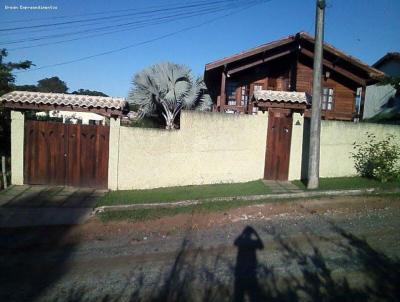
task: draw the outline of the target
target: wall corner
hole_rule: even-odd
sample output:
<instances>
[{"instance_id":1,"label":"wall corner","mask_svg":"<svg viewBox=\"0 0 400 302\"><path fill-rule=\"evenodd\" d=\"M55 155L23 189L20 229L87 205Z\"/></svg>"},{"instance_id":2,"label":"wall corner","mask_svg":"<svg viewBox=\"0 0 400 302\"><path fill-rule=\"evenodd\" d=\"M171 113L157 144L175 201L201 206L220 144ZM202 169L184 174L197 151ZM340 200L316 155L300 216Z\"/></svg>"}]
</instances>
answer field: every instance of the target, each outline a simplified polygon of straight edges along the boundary
<instances>
[{"instance_id":1,"label":"wall corner","mask_svg":"<svg viewBox=\"0 0 400 302\"><path fill-rule=\"evenodd\" d=\"M15 185L24 185L24 137L25 117L23 112L11 110L11 115L11 183Z\"/></svg>"},{"instance_id":2,"label":"wall corner","mask_svg":"<svg viewBox=\"0 0 400 302\"><path fill-rule=\"evenodd\" d=\"M120 130L121 125L120 118L110 118L110 123L109 146L109 150L108 173L108 189L113 190L118 190L118 186L119 152Z\"/></svg>"}]
</instances>

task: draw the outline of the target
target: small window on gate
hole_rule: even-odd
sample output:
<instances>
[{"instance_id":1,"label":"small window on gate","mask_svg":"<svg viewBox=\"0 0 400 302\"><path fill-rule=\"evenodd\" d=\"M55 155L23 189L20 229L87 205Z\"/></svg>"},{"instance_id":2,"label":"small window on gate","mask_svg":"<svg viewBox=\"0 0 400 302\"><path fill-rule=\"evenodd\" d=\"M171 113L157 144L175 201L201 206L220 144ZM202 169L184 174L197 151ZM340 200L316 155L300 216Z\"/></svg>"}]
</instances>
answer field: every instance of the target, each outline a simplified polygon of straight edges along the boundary
<instances>
[{"instance_id":1,"label":"small window on gate","mask_svg":"<svg viewBox=\"0 0 400 302\"><path fill-rule=\"evenodd\" d=\"M247 106L249 98L249 86L247 85L243 85L245 86L241 86L241 106Z\"/></svg>"},{"instance_id":2,"label":"small window on gate","mask_svg":"<svg viewBox=\"0 0 400 302\"><path fill-rule=\"evenodd\" d=\"M89 120L89 125L99 125L99 121L95 120Z\"/></svg>"},{"instance_id":3,"label":"small window on gate","mask_svg":"<svg viewBox=\"0 0 400 302\"><path fill-rule=\"evenodd\" d=\"M322 110L333 110L333 101L334 103L333 96L333 88L329 88L325 87L323 88L322 99Z\"/></svg>"}]
</instances>

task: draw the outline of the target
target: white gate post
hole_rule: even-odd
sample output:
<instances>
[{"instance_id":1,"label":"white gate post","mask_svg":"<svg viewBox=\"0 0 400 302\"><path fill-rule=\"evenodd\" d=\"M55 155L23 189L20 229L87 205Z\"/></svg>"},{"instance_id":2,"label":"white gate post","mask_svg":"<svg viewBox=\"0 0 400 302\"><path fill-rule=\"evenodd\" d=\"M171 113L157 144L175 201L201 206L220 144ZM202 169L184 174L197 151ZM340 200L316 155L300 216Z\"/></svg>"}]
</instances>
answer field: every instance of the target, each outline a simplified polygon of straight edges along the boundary
<instances>
[{"instance_id":1,"label":"white gate post","mask_svg":"<svg viewBox=\"0 0 400 302\"><path fill-rule=\"evenodd\" d=\"M12 110L11 113L11 183L15 185L24 185L24 121L24 113L19 111Z\"/></svg>"},{"instance_id":2,"label":"white gate post","mask_svg":"<svg viewBox=\"0 0 400 302\"><path fill-rule=\"evenodd\" d=\"M119 158L120 124L120 118L110 118L110 122L109 145L109 149L108 172L108 189L113 190L118 190L118 178Z\"/></svg>"}]
</instances>

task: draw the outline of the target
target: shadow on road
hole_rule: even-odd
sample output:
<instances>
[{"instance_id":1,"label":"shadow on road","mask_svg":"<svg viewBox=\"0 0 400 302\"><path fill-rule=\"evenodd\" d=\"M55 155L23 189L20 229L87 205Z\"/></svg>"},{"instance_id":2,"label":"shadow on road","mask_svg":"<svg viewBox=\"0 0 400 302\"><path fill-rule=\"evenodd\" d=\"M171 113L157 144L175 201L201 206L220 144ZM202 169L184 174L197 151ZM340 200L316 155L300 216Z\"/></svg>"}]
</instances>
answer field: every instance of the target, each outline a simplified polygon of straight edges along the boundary
<instances>
[{"instance_id":1,"label":"shadow on road","mask_svg":"<svg viewBox=\"0 0 400 302\"><path fill-rule=\"evenodd\" d=\"M49 226L8 228L0 228L0 301L32 301L38 298L50 287L66 274L69 269L68 262L75 250L80 238L75 238L66 242L66 238L70 232L72 225L63 225L61 226ZM20 207L26 208L52 204L48 192L38 192L27 194L18 199L18 203L7 205L7 209L15 207L14 211L18 211ZM27 224L35 225L38 217L27 215L23 219L32 219ZM79 211L74 218L78 221L81 219ZM39 216L41 208L38 207L36 212ZM56 216L53 220L57 220Z\"/></svg>"},{"instance_id":2,"label":"shadow on road","mask_svg":"<svg viewBox=\"0 0 400 302\"><path fill-rule=\"evenodd\" d=\"M71 289L59 300L76 301L252 301L395 301L399 300L400 263L398 259L391 258L373 248L364 240L335 225L331 224L333 234L328 238L319 237L310 233L304 233L304 240L301 244L281 234L272 226L261 231L270 238L269 245L275 245L273 249L265 248L255 229L249 226L245 227L234 243L237 248L236 262L227 256L228 251L223 249L207 250L193 246L188 237L184 239L173 263L164 267L157 275L155 279L150 280L149 272L134 268L122 290L101 295L91 289L82 287ZM275 266L264 260L275 258ZM325 244L324 252L319 248Z\"/></svg>"},{"instance_id":3,"label":"shadow on road","mask_svg":"<svg viewBox=\"0 0 400 302\"><path fill-rule=\"evenodd\" d=\"M234 245L238 248L234 277L235 275L234 292L234 302L241 302L245 301L245 295L249 297L250 302L256 301L260 301L262 297L257 274L257 269L258 265L256 251L265 248L257 232L250 226L246 226L243 231L234 242Z\"/></svg>"}]
</instances>

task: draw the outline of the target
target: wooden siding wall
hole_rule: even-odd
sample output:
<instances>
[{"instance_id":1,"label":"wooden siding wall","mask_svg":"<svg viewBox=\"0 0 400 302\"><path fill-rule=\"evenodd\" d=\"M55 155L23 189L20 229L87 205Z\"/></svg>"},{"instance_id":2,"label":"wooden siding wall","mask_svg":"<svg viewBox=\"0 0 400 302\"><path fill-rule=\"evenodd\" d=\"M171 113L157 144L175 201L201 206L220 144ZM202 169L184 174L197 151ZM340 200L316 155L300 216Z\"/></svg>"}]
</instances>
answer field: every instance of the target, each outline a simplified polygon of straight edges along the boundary
<instances>
[{"instance_id":1,"label":"wooden siding wall","mask_svg":"<svg viewBox=\"0 0 400 302\"><path fill-rule=\"evenodd\" d=\"M356 86L349 83L347 84L340 82L333 78L334 74L333 76L331 72L331 78L327 79L323 78L323 87L333 88L334 92L333 96L334 100L333 110L327 111L322 111L322 117L326 119L335 119L352 120L353 116L355 113L355 100ZM298 61L297 66L296 91L303 92L307 92L312 94L312 68L304 63Z\"/></svg>"},{"instance_id":2,"label":"wooden siding wall","mask_svg":"<svg viewBox=\"0 0 400 302\"><path fill-rule=\"evenodd\" d=\"M236 105L228 105L226 99L220 96L221 92L221 76L224 70L222 68L217 71L210 72L208 80L208 86L214 102L221 105L220 112L229 109L246 113L252 109L252 105L246 107L240 106L241 94L240 86L249 85L249 97L253 94L255 84L261 84L264 89L288 91L294 91L312 93L312 67L313 63L312 58L300 53L295 55L286 56L259 66L246 69L239 72L232 73L226 80L234 81L238 83L238 87L235 92L236 100ZM333 94L334 102L332 110L326 110L322 111L322 118L330 120L351 120L356 116L355 99L357 89L361 85L335 71L331 71L328 79L323 78L323 86L334 90ZM237 64L225 70L228 74L233 67L238 68L241 64ZM310 111L305 111L306 117ZM215 105L214 110L218 110Z\"/></svg>"},{"instance_id":3,"label":"wooden siding wall","mask_svg":"<svg viewBox=\"0 0 400 302\"><path fill-rule=\"evenodd\" d=\"M236 99L236 106L230 105L232 106L227 105L227 100L221 102L221 103L225 109L232 109L236 110L240 112L246 112L246 108L244 106L240 106L241 98L241 86L249 85L249 98L253 93L255 84L261 84L263 89L274 90L284 90L282 91L290 90L290 68L289 61L287 58L286 60L282 60L277 64L269 64L261 68L253 68L247 71L236 74L227 79L238 83L235 93ZM220 97L219 93L217 97Z\"/></svg>"}]
</instances>

